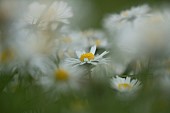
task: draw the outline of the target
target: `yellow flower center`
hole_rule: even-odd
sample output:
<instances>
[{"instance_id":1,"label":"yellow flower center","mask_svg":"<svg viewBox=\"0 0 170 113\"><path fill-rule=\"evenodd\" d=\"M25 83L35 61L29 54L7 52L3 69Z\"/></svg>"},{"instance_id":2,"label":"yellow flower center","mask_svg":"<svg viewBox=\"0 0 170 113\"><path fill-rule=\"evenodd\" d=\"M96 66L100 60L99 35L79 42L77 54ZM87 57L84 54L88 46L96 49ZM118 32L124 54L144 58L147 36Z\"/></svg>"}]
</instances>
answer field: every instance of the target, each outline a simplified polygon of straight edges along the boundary
<instances>
[{"instance_id":1,"label":"yellow flower center","mask_svg":"<svg viewBox=\"0 0 170 113\"><path fill-rule=\"evenodd\" d=\"M63 40L63 42L67 43L71 43L72 41L73 40L69 37L64 37Z\"/></svg>"},{"instance_id":2,"label":"yellow flower center","mask_svg":"<svg viewBox=\"0 0 170 113\"><path fill-rule=\"evenodd\" d=\"M0 62L6 62L13 59L14 55L12 51L8 49L3 51L0 53Z\"/></svg>"},{"instance_id":3,"label":"yellow flower center","mask_svg":"<svg viewBox=\"0 0 170 113\"><path fill-rule=\"evenodd\" d=\"M46 21L52 21L54 18L55 11L54 8L49 8L48 12L44 15L44 18L48 20ZM48 18L47 19L47 17L48 17Z\"/></svg>"},{"instance_id":4,"label":"yellow flower center","mask_svg":"<svg viewBox=\"0 0 170 113\"><path fill-rule=\"evenodd\" d=\"M122 11L122 15L126 17L129 15L128 11L124 11L123 13Z\"/></svg>"},{"instance_id":5,"label":"yellow flower center","mask_svg":"<svg viewBox=\"0 0 170 113\"><path fill-rule=\"evenodd\" d=\"M126 89L130 90L132 86L130 84L124 83L123 84L119 84L118 87L120 89Z\"/></svg>"},{"instance_id":6,"label":"yellow flower center","mask_svg":"<svg viewBox=\"0 0 170 113\"><path fill-rule=\"evenodd\" d=\"M83 62L86 57L89 61L94 59L94 55L91 53L84 53L86 54L82 54L80 58L80 62L81 60Z\"/></svg>"},{"instance_id":7,"label":"yellow flower center","mask_svg":"<svg viewBox=\"0 0 170 113\"><path fill-rule=\"evenodd\" d=\"M162 21L162 17L160 15L156 16L155 18L155 15L153 19L153 16L150 20L151 23L155 24L156 23L160 23Z\"/></svg>"},{"instance_id":8,"label":"yellow flower center","mask_svg":"<svg viewBox=\"0 0 170 113\"><path fill-rule=\"evenodd\" d=\"M57 69L55 72L55 78L60 81L64 81L68 80L69 74L63 69Z\"/></svg>"},{"instance_id":9,"label":"yellow flower center","mask_svg":"<svg viewBox=\"0 0 170 113\"><path fill-rule=\"evenodd\" d=\"M95 42L96 46L100 46L101 44L101 40L97 39Z\"/></svg>"},{"instance_id":10,"label":"yellow flower center","mask_svg":"<svg viewBox=\"0 0 170 113\"><path fill-rule=\"evenodd\" d=\"M86 105L86 103L84 101L80 100L75 100L75 101L71 103L71 109L76 112L80 112L83 111Z\"/></svg>"}]
</instances>

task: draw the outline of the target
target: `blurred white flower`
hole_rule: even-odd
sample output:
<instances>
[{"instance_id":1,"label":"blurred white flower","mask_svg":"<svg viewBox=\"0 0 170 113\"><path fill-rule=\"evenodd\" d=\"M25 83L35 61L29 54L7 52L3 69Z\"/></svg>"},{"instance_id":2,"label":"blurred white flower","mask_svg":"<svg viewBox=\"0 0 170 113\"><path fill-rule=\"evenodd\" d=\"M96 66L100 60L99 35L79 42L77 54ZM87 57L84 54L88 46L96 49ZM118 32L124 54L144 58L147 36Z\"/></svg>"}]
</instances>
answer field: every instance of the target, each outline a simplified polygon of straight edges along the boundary
<instances>
[{"instance_id":1,"label":"blurred white flower","mask_svg":"<svg viewBox=\"0 0 170 113\"><path fill-rule=\"evenodd\" d=\"M76 51L76 56L77 54L78 59L74 58L67 58L66 61L67 63L73 65L77 66L78 65L82 65L87 63L88 64L96 65L100 63L107 63L108 59L107 58L103 58L103 56L104 56L110 52L104 51L102 54L98 55L95 56L96 49L96 45L92 47L91 46L90 52L86 53L85 51Z\"/></svg>"},{"instance_id":2,"label":"blurred white flower","mask_svg":"<svg viewBox=\"0 0 170 113\"><path fill-rule=\"evenodd\" d=\"M101 30L94 30L90 29L90 30L85 31L82 33L86 36L84 37L88 37L87 38L89 42L89 44L90 46L95 45L99 48L108 48L109 46L106 34Z\"/></svg>"},{"instance_id":3,"label":"blurred white flower","mask_svg":"<svg viewBox=\"0 0 170 113\"><path fill-rule=\"evenodd\" d=\"M150 9L148 5L141 5L143 6L133 7L129 10L122 11L120 15L122 17L122 21L123 19L128 20L129 20L129 21L134 18L135 19L136 18L140 18L140 17L145 15L146 14L150 11Z\"/></svg>"},{"instance_id":4,"label":"blurred white flower","mask_svg":"<svg viewBox=\"0 0 170 113\"><path fill-rule=\"evenodd\" d=\"M67 3L62 1L58 1L54 2L48 10L47 13L47 19L50 21L55 21L53 22L57 21L65 23L69 23L68 18L71 18L73 15L71 7L69 7Z\"/></svg>"},{"instance_id":5,"label":"blurred white flower","mask_svg":"<svg viewBox=\"0 0 170 113\"><path fill-rule=\"evenodd\" d=\"M140 44L141 40L139 36L138 35L138 31L136 29L126 28L128 29L123 28L125 29L119 32L118 33L116 38L118 39L114 39L118 42L116 44L119 50L123 53L128 56L129 55L135 56L139 54L141 52L140 50L142 49Z\"/></svg>"},{"instance_id":6,"label":"blurred white flower","mask_svg":"<svg viewBox=\"0 0 170 113\"><path fill-rule=\"evenodd\" d=\"M15 50L16 54L16 58L18 62L20 62L25 69L27 69L28 72L30 72L30 74L36 78L38 72L39 73L44 73L46 68L50 66L46 64L51 64L53 63L48 63L50 58L55 54L56 54L55 50L56 46L54 42L54 38L50 37L51 36L48 32L42 31L37 32L33 33L27 33L30 31L26 30L23 30L13 42L13 46ZM46 63L45 64L45 65L42 64Z\"/></svg>"},{"instance_id":7,"label":"blurred white flower","mask_svg":"<svg viewBox=\"0 0 170 113\"><path fill-rule=\"evenodd\" d=\"M124 66L122 62L122 64L120 63L113 62L113 63L108 66L112 69L109 69L114 72L114 74L118 75L122 74L125 70L127 66L125 64Z\"/></svg>"},{"instance_id":8,"label":"blurred white flower","mask_svg":"<svg viewBox=\"0 0 170 113\"><path fill-rule=\"evenodd\" d=\"M13 54L15 54L13 49L11 48L6 48L1 50L0 48L0 64L5 63L11 63L11 61L15 59L15 55Z\"/></svg>"},{"instance_id":9,"label":"blurred white flower","mask_svg":"<svg viewBox=\"0 0 170 113\"><path fill-rule=\"evenodd\" d=\"M39 84L43 86L46 89L44 90L48 90L52 89L52 91L61 92L59 91L63 92L67 91L71 89L74 90L78 90L80 87L80 82L79 82L81 75L82 71L80 69L76 68L68 67L67 65L63 64L59 64L59 67L57 67L54 69L47 71L48 73L48 75L43 76L39 78Z\"/></svg>"},{"instance_id":10,"label":"blurred white flower","mask_svg":"<svg viewBox=\"0 0 170 113\"><path fill-rule=\"evenodd\" d=\"M55 1L55 2L51 4L49 8L46 5L38 3L39 2L32 2L34 3L30 4L29 9L26 15L25 16L24 21L29 25L34 25L39 28L43 30L46 29L50 28L50 29L54 30L59 26L57 25L61 22L62 23L68 24L69 23L68 19L72 17L73 15L71 7L69 7L67 3L62 1Z\"/></svg>"},{"instance_id":11,"label":"blurred white flower","mask_svg":"<svg viewBox=\"0 0 170 113\"><path fill-rule=\"evenodd\" d=\"M149 16L149 14L148 14L150 10L149 6L147 5L141 5L143 6L133 7L129 10L122 11L120 14L115 14L111 15L104 20L104 24L105 28L106 28L110 30L114 30L115 28L117 29L122 28L129 24L135 23L135 21L141 18Z\"/></svg>"},{"instance_id":12,"label":"blurred white flower","mask_svg":"<svg viewBox=\"0 0 170 113\"><path fill-rule=\"evenodd\" d=\"M72 9L66 2L60 1L55 1L49 8L45 14L44 14L42 18L44 22L48 23L51 27L52 29L56 29L58 25L60 22L63 23L67 24L70 22L67 20L73 16Z\"/></svg>"},{"instance_id":13,"label":"blurred white flower","mask_svg":"<svg viewBox=\"0 0 170 113\"><path fill-rule=\"evenodd\" d=\"M0 72L6 71L4 72L8 71L6 72L13 72L17 69L20 70L20 69L22 70L23 68L18 66L22 65L21 64L20 60L18 60L17 55L15 48L14 48L11 46L7 47L4 48L3 46L2 50L0 47Z\"/></svg>"},{"instance_id":14,"label":"blurred white flower","mask_svg":"<svg viewBox=\"0 0 170 113\"><path fill-rule=\"evenodd\" d=\"M27 60L26 65L27 70L32 77L36 80L40 78L38 77L44 76L42 75L46 75L50 74L48 73L51 68L55 67L55 65L53 61L47 57L45 56L35 56Z\"/></svg>"},{"instance_id":15,"label":"blurred white flower","mask_svg":"<svg viewBox=\"0 0 170 113\"><path fill-rule=\"evenodd\" d=\"M47 56L51 55L53 50L55 49L54 46L54 39L50 37L50 35L46 32L40 32L27 34L29 33L25 32L20 34L22 35L21 36L17 38L15 43L17 44L15 45L17 48L19 56L23 58L30 58L36 56Z\"/></svg>"},{"instance_id":16,"label":"blurred white flower","mask_svg":"<svg viewBox=\"0 0 170 113\"><path fill-rule=\"evenodd\" d=\"M58 40L57 38L56 42L58 46L57 49L58 47L58 55L64 58L64 56L74 56L75 50L79 49L80 45L82 48L86 48L90 45L88 45L88 41L86 37L83 35L81 31L77 30L67 30L69 29L62 31L62 35Z\"/></svg>"},{"instance_id":17,"label":"blurred white flower","mask_svg":"<svg viewBox=\"0 0 170 113\"><path fill-rule=\"evenodd\" d=\"M129 63L133 59L137 57L139 57L143 55L143 50L144 48L142 43L141 42L142 38L140 34L141 32L141 30L139 28L140 23L146 20L144 19L147 18L150 16L150 8L146 5L142 5L144 6L134 7L133 7L129 10L123 11L119 14L114 14L104 20L104 26L107 30L113 40L113 41L115 48L113 48L114 50L117 49L116 53L114 54L120 54L124 61L125 62Z\"/></svg>"},{"instance_id":18,"label":"blurred white flower","mask_svg":"<svg viewBox=\"0 0 170 113\"><path fill-rule=\"evenodd\" d=\"M46 5L38 3L39 2L34 2L30 4L28 10L28 11L25 16L24 19L24 21L28 24L32 25L36 25L39 26L40 25L42 21L41 18L44 12L45 12L46 6Z\"/></svg>"},{"instance_id":19,"label":"blurred white flower","mask_svg":"<svg viewBox=\"0 0 170 113\"><path fill-rule=\"evenodd\" d=\"M132 80L131 79L130 77L123 78L118 76L114 77L111 79L111 87L117 90L117 91L124 92L128 92L132 93L138 90L141 86L141 82L136 79Z\"/></svg>"},{"instance_id":20,"label":"blurred white flower","mask_svg":"<svg viewBox=\"0 0 170 113\"><path fill-rule=\"evenodd\" d=\"M148 18L143 19L138 26L140 32L138 33L141 37L141 43L145 49L146 52L158 52L158 55L161 50L166 51L167 51L167 47L169 46L168 42L170 41L168 28L169 26L169 22L170 18L168 18L167 12L166 14L158 11L154 11Z\"/></svg>"}]
</instances>

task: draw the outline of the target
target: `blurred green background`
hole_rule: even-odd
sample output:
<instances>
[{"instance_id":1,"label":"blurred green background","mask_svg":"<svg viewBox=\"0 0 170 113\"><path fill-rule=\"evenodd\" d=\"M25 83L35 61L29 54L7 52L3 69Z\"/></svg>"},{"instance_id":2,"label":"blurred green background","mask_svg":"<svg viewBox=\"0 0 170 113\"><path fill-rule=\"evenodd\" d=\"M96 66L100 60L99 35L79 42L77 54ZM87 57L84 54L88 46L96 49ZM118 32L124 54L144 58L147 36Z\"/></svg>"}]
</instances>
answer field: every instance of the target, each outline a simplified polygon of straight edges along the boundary
<instances>
[{"instance_id":1,"label":"blurred green background","mask_svg":"<svg viewBox=\"0 0 170 113\"><path fill-rule=\"evenodd\" d=\"M90 18L88 23L81 25L81 28L85 29L90 28L101 28L102 26L102 21L104 17L111 13L119 13L120 11L128 9L134 6L138 6L144 4L148 4L148 5L156 8L164 6L167 6L170 2L170 0L89 0L89 2L91 2L94 9L95 10L93 14L88 17ZM81 22L84 21L86 20L81 20ZM73 1L77 1L79 0L75 0ZM81 1L85 1L87 0L83 0Z\"/></svg>"},{"instance_id":2,"label":"blurred green background","mask_svg":"<svg viewBox=\"0 0 170 113\"><path fill-rule=\"evenodd\" d=\"M170 101L170 96L169 98L170 93L165 93L160 91L158 86L154 87L153 84L155 78L147 75L151 74L148 72L143 72L138 75L144 75L140 77L142 77L143 83L143 87L139 94L137 98L130 100L123 100L119 99L114 91L108 86L108 81L106 85L106 83L90 82L86 89L89 89L81 92L70 92L70 94L64 95L56 99L48 93L44 93L41 89L33 84L30 85L30 81L26 77L24 82L21 82L21 86L13 92L2 92L2 88L0 87L0 113L60 113L118 113L170 113L170 107L169 109ZM75 15L76 20L77 24L81 29L96 28L102 28L102 21L104 17L108 14L113 13L118 13L123 10L129 9L130 7L144 4L148 4L153 7L157 8L169 4L170 0L71 0L75 2L85 1L86 3L81 2L82 9L75 9L78 10L82 10L79 12L83 12L85 7L89 12L85 15L84 13ZM0 86L2 86L10 81L11 76L7 76L4 74L0 79ZM93 9L88 9L90 4ZM28 2L37 1L39 0L31 0ZM146 75L149 79L145 79ZM20 0L23 1L27 0Z\"/></svg>"}]
</instances>

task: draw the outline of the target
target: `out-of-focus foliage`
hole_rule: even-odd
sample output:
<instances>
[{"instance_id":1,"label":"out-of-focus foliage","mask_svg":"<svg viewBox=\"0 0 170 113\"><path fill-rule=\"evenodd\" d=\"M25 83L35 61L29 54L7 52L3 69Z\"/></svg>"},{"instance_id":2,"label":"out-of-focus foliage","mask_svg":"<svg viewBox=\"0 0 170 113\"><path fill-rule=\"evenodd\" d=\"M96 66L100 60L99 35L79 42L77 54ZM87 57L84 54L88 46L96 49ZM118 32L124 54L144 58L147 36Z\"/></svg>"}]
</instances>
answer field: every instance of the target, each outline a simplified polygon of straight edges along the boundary
<instances>
[{"instance_id":1,"label":"out-of-focus foliage","mask_svg":"<svg viewBox=\"0 0 170 113\"><path fill-rule=\"evenodd\" d=\"M169 28L170 20L170 10L168 6L168 0L78 0L2 0L0 3L0 113L115 113L170 113L170 54L169 44L170 40Z\"/></svg>"}]
</instances>

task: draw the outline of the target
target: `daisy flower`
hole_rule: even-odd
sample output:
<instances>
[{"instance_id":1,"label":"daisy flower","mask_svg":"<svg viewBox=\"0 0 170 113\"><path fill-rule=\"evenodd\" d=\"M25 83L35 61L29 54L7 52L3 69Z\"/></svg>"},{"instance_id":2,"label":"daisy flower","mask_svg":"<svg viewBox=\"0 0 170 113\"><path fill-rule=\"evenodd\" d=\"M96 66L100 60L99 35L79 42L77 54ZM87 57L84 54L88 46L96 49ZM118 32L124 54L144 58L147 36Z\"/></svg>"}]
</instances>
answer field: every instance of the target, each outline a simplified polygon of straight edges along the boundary
<instances>
[{"instance_id":1,"label":"daisy flower","mask_svg":"<svg viewBox=\"0 0 170 113\"><path fill-rule=\"evenodd\" d=\"M128 20L129 20L129 21L139 17L143 16L149 12L150 10L149 6L147 5L143 5L138 7L133 7L129 10L124 10L126 11L121 12L120 16L123 17L120 19L124 20L122 19Z\"/></svg>"},{"instance_id":2,"label":"daisy flower","mask_svg":"<svg viewBox=\"0 0 170 113\"><path fill-rule=\"evenodd\" d=\"M159 54L161 50L165 51L169 50L169 46L168 42L170 41L169 36L169 21L168 14L163 13L158 11L151 13L150 17L146 18L140 23L139 27L141 39L140 43L141 43L146 53L150 52L148 53L152 52L156 53L157 52Z\"/></svg>"},{"instance_id":3,"label":"daisy flower","mask_svg":"<svg viewBox=\"0 0 170 113\"><path fill-rule=\"evenodd\" d=\"M67 3L62 1L57 1L53 3L51 3L53 4L48 7L50 8L47 8L47 6L43 4L41 4L37 2L33 2L33 3L29 5L29 9L26 15L25 14L24 22L25 20L26 24L31 25L35 25L40 28L44 30L44 29L48 29L49 24L52 30L56 29L59 23L59 22L67 24L69 23L68 18L71 18L73 15L71 7L69 7Z\"/></svg>"},{"instance_id":4,"label":"daisy flower","mask_svg":"<svg viewBox=\"0 0 170 113\"><path fill-rule=\"evenodd\" d=\"M69 22L67 19L72 17L73 15L71 6L70 8L67 3L62 1L58 2L54 2L50 8L49 7L49 12L53 12L53 10L55 14L53 15L49 15L51 16L50 20L53 21L51 20L55 21L58 21L68 24Z\"/></svg>"},{"instance_id":5,"label":"daisy flower","mask_svg":"<svg viewBox=\"0 0 170 113\"><path fill-rule=\"evenodd\" d=\"M79 49L80 45L82 48L86 48L89 47L87 38L84 35L83 36L81 31L77 31L77 30L75 31L67 31L70 33L62 33L62 34L61 38L57 39L56 40L56 44L58 45L57 49L58 47L58 54L62 59L66 57L67 56L72 56L73 58L75 51L75 50Z\"/></svg>"},{"instance_id":6,"label":"daisy flower","mask_svg":"<svg viewBox=\"0 0 170 113\"><path fill-rule=\"evenodd\" d=\"M27 68L31 75L35 76L35 73L38 73L40 71L44 72L46 68L46 65L47 63L44 65L43 65L44 63L43 62L48 62L49 61L49 57L53 56L56 52L55 53L56 44L55 46L54 41L55 39L48 34L48 33L40 31L35 33L31 33L28 35L27 36L28 32L26 31L22 32L20 32L18 36L13 42L13 48L15 49L17 56L16 58L20 63L27 67L25 67L26 70ZM40 66L44 68L41 70Z\"/></svg>"},{"instance_id":7,"label":"daisy flower","mask_svg":"<svg viewBox=\"0 0 170 113\"><path fill-rule=\"evenodd\" d=\"M7 49L9 48L2 50L0 50L0 63L10 62L10 61L14 59L14 53L12 49Z\"/></svg>"},{"instance_id":8,"label":"daisy flower","mask_svg":"<svg viewBox=\"0 0 170 113\"><path fill-rule=\"evenodd\" d=\"M142 86L140 84L142 83L136 79L132 80L131 79L130 77L122 78L118 76L114 77L111 79L111 84L112 88L116 89L117 91L124 92L134 92L140 88Z\"/></svg>"},{"instance_id":9,"label":"daisy flower","mask_svg":"<svg viewBox=\"0 0 170 113\"><path fill-rule=\"evenodd\" d=\"M108 39L107 41L106 34L101 30L88 30L84 32L84 35L88 38L89 44L90 46L95 45L100 48L107 48L109 44L108 43Z\"/></svg>"},{"instance_id":10,"label":"daisy flower","mask_svg":"<svg viewBox=\"0 0 170 113\"><path fill-rule=\"evenodd\" d=\"M132 60L133 58L141 56L142 53L143 55L143 48L144 48L141 40L144 38L139 34L141 34L141 30L139 27L139 25L145 21L146 19L150 17L150 12L149 14L150 9L149 6L145 5L141 5L143 6L133 7L129 10L122 11L120 14L115 14L111 15L107 18L104 20L104 24L105 28L109 31L109 33L113 38L115 45L116 49L117 48L121 55L125 56L127 57L123 59L127 60L124 62L128 62Z\"/></svg>"},{"instance_id":11,"label":"daisy flower","mask_svg":"<svg viewBox=\"0 0 170 113\"><path fill-rule=\"evenodd\" d=\"M38 3L39 2L34 2L30 4L28 10L28 11L24 17L24 20L26 24L31 25L37 25L37 23L39 27L39 23L43 22L42 21L41 19L40 19L44 12L46 8L46 5Z\"/></svg>"},{"instance_id":12,"label":"daisy flower","mask_svg":"<svg viewBox=\"0 0 170 113\"><path fill-rule=\"evenodd\" d=\"M149 6L147 5L143 5L138 7L133 7L129 10L122 11L120 14L115 14L111 15L107 18L104 21L104 26L109 29L111 30L111 29L115 28L119 27L118 28L122 27L121 28L125 26L123 25L126 25L135 21L136 20L141 18L144 17L148 16L148 14L150 10Z\"/></svg>"},{"instance_id":13,"label":"daisy flower","mask_svg":"<svg viewBox=\"0 0 170 113\"><path fill-rule=\"evenodd\" d=\"M2 71L7 70L13 72L17 67L18 69L18 67L20 64L20 59L18 59L18 55L15 47L11 44L7 45L5 48L5 46L0 48L0 71Z\"/></svg>"},{"instance_id":14,"label":"daisy flower","mask_svg":"<svg viewBox=\"0 0 170 113\"><path fill-rule=\"evenodd\" d=\"M95 55L96 49L96 45L94 46L92 46L90 50L91 51L86 53L85 51L76 51L76 54L78 58L79 59L75 58L67 58L66 61L67 63L75 66L79 65L88 64L97 65L99 63L107 63L108 59L107 58L103 58L103 56L104 56L110 52L105 51L101 54L99 55Z\"/></svg>"},{"instance_id":15,"label":"daisy flower","mask_svg":"<svg viewBox=\"0 0 170 113\"><path fill-rule=\"evenodd\" d=\"M44 90L48 90L53 89L53 91L59 91L64 92L69 90L70 89L75 89L75 90L80 88L79 80L81 76L80 76L82 71L80 69L76 68L68 67L68 66L64 64L60 64L59 67L55 67L55 69L50 70L48 74L48 75L40 77L39 81L40 85L41 85L46 89Z\"/></svg>"},{"instance_id":16,"label":"daisy flower","mask_svg":"<svg viewBox=\"0 0 170 113\"><path fill-rule=\"evenodd\" d=\"M56 29L58 25L60 22L65 24L69 24L69 23L68 19L72 17L73 16L72 9L66 2L61 1L57 1L55 2L51 5L47 11L43 16L42 19L43 17L43 21L48 22L46 23L50 24L52 29Z\"/></svg>"}]
</instances>

